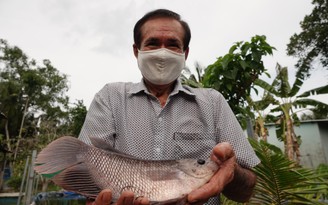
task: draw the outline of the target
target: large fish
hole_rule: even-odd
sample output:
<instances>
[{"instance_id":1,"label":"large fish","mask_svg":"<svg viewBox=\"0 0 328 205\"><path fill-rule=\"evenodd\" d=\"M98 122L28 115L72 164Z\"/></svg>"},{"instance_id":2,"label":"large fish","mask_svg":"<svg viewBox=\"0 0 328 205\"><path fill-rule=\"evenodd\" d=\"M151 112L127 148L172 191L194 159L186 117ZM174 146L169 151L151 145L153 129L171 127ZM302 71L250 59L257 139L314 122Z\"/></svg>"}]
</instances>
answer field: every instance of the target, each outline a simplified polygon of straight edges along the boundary
<instances>
[{"instance_id":1,"label":"large fish","mask_svg":"<svg viewBox=\"0 0 328 205\"><path fill-rule=\"evenodd\" d=\"M101 149L94 146L87 145L78 139L73 137L65 136L56 140L51 143L38 154L35 164L35 171L45 176L51 177L54 183L69 191L73 191L91 198L95 198L101 190L107 188L112 190L114 200L117 200L121 192L127 190L133 191L137 197L142 196L147 197L153 203L165 204L185 200L185 196L193 190L205 184L213 175L217 171L218 167L215 162L209 159L205 160L190 159L172 160L143 160L121 153L114 149L108 150Z\"/></svg>"}]
</instances>

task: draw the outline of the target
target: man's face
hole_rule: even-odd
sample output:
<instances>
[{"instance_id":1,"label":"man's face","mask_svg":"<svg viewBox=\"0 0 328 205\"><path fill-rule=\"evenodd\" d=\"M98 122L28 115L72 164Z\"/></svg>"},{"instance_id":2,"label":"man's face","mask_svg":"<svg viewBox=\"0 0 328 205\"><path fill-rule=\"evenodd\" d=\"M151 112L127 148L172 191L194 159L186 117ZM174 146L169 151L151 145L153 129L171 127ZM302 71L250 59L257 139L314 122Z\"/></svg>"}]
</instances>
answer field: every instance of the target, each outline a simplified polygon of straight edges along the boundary
<instances>
[{"instance_id":1,"label":"man's face","mask_svg":"<svg viewBox=\"0 0 328 205\"><path fill-rule=\"evenodd\" d=\"M169 18L156 18L147 21L141 28L142 37L141 41L140 50L144 51L165 48L169 49L178 53L184 53L183 48L184 30L180 23L177 20ZM137 54L138 55L136 46L134 44L134 51L137 58ZM187 57L188 51L186 51L186 59Z\"/></svg>"}]
</instances>

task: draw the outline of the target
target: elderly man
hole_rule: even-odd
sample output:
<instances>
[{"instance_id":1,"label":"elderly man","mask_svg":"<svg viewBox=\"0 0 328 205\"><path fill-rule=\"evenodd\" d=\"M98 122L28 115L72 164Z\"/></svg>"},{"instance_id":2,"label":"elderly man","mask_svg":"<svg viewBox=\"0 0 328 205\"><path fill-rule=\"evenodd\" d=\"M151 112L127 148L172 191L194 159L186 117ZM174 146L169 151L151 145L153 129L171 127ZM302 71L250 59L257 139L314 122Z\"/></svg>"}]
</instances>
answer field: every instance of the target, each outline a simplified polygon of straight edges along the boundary
<instances>
[{"instance_id":1,"label":"elderly man","mask_svg":"<svg viewBox=\"0 0 328 205\"><path fill-rule=\"evenodd\" d=\"M188 24L181 19L179 15L171 11L163 9L159 9L148 13L137 22L134 28L134 41L133 50L143 77L142 81L138 83L109 83L95 95L79 137L84 142L91 144L89 137L99 137L120 151L139 158L157 160L191 158L205 158L209 157L218 164L220 168L210 181L198 189L191 192L187 197L187 204L219 204L218 194L222 193L227 197L235 201L244 202L251 197L256 181L256 176L250 169L258 164L259 160L254 153L233 113L220 93L212 89L192 88L181 84L179 77L188 57L191 34ZM116 202L118 204L149 204L147 197L137 196L131 191L124 191ZM111 190L102 190L94 202L88 202L94 205L102 205L109 204L112 200Z\"/></svg>"}]
</instances>

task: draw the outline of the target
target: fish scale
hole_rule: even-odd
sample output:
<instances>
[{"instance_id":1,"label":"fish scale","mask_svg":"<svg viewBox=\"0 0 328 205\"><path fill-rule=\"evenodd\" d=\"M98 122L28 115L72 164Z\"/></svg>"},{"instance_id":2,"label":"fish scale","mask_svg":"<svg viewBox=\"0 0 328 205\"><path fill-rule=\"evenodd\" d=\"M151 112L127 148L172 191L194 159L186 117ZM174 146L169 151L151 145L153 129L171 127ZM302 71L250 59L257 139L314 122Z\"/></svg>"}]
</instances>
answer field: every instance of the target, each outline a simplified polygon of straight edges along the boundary
<instances>
[{"instance_id":1,"label":"fish scale","mask_svg":"<svg viewBox=\"0 0 328 205\"><path fill-rule=\"evenodd\" d=\"M143 160L121 153L113 148L103 149L88 145L73 137L65 136L54 141L41 151L36 160L35 170L40 174L53 176L52 180L58 185L67 190L76 192L91 198L95 198L102 189L111 189L114 200L117 200L121 193L128 190L134 192L136 197L141 196L147 197L153 203L163 203L182 200L187 194L205 184L213 175L218 170L218 166L208 158L204 163L194 159L166 160ZM93 139L97 141L101 139Z\"/></svg>"}]
</instances>

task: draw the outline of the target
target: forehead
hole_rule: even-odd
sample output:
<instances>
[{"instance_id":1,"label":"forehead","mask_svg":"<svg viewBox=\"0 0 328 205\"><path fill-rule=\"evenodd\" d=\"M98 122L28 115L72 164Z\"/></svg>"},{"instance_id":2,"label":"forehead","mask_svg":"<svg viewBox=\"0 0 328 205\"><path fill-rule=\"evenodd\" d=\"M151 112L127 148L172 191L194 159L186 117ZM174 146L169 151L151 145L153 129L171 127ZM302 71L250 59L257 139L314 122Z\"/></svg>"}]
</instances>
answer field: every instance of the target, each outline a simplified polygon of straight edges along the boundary
<instances>
[{"instance_id":1,"label":"forehead","mask_svg":"<svg viewBox=\"0 0 328 205\"><path fill-rule=\"evenodd\" d=\"M179 21L176 20L172 18L165 18L159 17L157 18L151 19L145 22L143 26L141 28L142 39L141 40L142 42L147 39L150 38L173 38L178 40L182 42L184 37L184 29Z\"/></svg>"}]
</instances>

